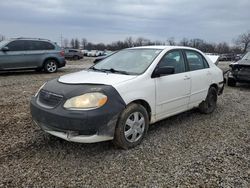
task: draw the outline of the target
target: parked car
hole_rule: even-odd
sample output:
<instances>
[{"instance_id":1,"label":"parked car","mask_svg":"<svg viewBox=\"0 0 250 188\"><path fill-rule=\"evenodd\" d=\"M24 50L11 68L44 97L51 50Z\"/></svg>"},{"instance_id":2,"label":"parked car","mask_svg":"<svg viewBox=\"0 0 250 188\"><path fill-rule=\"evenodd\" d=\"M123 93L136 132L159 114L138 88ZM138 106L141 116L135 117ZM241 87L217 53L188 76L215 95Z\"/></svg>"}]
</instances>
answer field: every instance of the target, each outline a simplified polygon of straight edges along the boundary
<instances>
[{"instance_id":1,"label":"parked car","mask_svg":"<svg viewBox=\"0 0 250 188\"><path fill-rule=\"evenodd\" d=\"M242 59L234 63L232 63L228 66L230 66L230 69L228 73L228 86L236 87L237 82L244 83L250 83L250 52L248 52Z\"/></svg>"},{"instance_id":2,"label":"parked car","mask_svg":"<svg viewBox=\"0 0 250 188\"><path fill-rule=\"evenodd\" d=\"M39 125L42 129L48 133L72 142L89 143L111 140L120 147L126 149L136 146L142 141L147 132L149 125L176 114L198 107L201 112L207 114L211 113L216 109L217 96L222 93L224 84L222 70L217 67L209 58L200 51L196 49L185 47L163 46L149 46L145 47L139 47L122 50L105 59L87 70L63 76L45 83L31 100L31 112L34 122Z\"/></svg>"},{"instance_id":3,"label":"parked car","mask_svg":"<svg viewBox=\"0 0 250 188\"><path fill-rule=\"evenodd\" d=\"M18 39L13 39L7 40L0 42L0 70L5 71L9 70L28 69L44 70L45 72L52 73L56 72L58 68L65 66L66 62L64 56L64 51L55 43L48 40L40 39L16 38Z\"/></svg>"},{"instance_id":4,"label":"parked car","mask_svg":"<svg viewBox=\"0 0 250 188\"><path fill-rule=\"evenodd\" d=\"M102 56L103 55L103 51L94 50L90 50L92 51L87 52L87 56L91 57L95 57Z\"/></svg>"},{"instance_id":5,"label":"parked car","mask_svg":"<svg viewBox=\"0 0 250 188\"><path fill-rule=\"evenodd\" d=\"M235 55L233 54L223 54L219 57L219 61L234 61L235 59Z\"/></svg>"},{"instance_id":6,"label":"parked car","mask_svg":"<svg viewBox=\"0 0 250 188\"><path fill-rule=\"evenodd\" d=\"M83 55L80 50L72 49L65 49L65 58L68 59L78 60L83 58Z\"/></svg>"}]
</instances>

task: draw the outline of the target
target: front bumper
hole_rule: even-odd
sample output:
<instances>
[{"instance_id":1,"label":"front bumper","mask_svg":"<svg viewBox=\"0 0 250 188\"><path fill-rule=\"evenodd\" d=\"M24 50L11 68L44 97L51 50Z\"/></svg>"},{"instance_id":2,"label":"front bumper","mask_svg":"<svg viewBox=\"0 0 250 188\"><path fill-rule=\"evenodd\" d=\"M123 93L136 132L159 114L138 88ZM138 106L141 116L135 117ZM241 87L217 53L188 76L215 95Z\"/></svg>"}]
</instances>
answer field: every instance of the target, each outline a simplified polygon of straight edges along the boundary
<instances>
[{"instance_id":1,"label":"front bumper","mask_svg":"<svg viewBox=\"0 0 250 188\"><path fill-rule=\"evenodd\" d=\"M53 89L58 90L60 94L60 88L65 91L70 94L65 94L60 104L52 108L47 108L40 103L39 99L39 95L36 97L32 97L30 105L31 114L33 119L35 123L45 131L50 134L59 137L68 141L84 143L91 143L109 140L113 140L115 128L117 121L118 117L121 112L125 107L125 104L116 91L110 86L99 86L103 88L103 92L112 98L105 104L105 105L98 109L81 111L79 110L68 110L63 107L63 105L70 95L72 95L72 90L69 92L66 91L74 88L78 88L78 91L73 92L73 93L77 95L79 94L76 92L83 93L85 92L82 90L87 90L98 86L91 86L75 85L73 86L69 85L65 85L54 81ZM52 93L51 82L48 82L44 88L46 89L50 88Z\"/></svg>"},{"instance_id":2,"label":"front bumper","mask_svg":"<svg viewBox=\"0 0 250 188\"><path fill-rule=\"evenodd\" d=\"M71 142L84 143L92 143L105 141L112 140L113 138L113 136L103 135L93 134L95 135L80 135L79 132L75 131L69 131L63 130L59 131L58 129L49 128L41 122L39 123L34 120L35 124L42 128L44 131L52 135L63 139Z\"/></svg>"}]
</instances>

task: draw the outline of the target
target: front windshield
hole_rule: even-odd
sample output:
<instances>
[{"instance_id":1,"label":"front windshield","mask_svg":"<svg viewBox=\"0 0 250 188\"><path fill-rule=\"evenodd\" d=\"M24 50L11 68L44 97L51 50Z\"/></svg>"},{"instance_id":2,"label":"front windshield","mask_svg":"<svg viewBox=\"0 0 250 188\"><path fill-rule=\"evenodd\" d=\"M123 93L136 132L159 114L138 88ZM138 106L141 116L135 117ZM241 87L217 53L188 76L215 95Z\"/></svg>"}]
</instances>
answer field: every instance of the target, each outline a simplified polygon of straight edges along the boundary
<instances>
[{"instance_id":1,"label":"front windshield","mask_svg":"<svg viewBox=\"0 0 250 188\"><path fill-rule=\"evenodd\" d=\"M103 70L120 73L124 73L134 75L142 74L159 54L162 51L158 49L126 49L118 52L106 58L91 68L91 69L96 70Z\"/></svg>"},{"instance_id":2,"label":"front windshield","mask_svg":"<svg viewBox=\"0 0 250 188\"><path fill-rule=\"evenodd\" d=\"M5 40L4 40L0 42L0 48L4 47L9 41Z\"/></svg>"}]
</instances>

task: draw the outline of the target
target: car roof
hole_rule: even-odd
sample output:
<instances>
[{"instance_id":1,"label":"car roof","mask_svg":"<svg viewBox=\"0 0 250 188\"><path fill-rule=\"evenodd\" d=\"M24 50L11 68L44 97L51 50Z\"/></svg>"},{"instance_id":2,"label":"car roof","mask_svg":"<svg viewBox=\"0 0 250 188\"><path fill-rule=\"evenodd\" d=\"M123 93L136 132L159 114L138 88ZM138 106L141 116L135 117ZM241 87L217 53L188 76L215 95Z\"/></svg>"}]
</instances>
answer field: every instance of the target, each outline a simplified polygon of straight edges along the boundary
<instances>
[{"instance_id":1,"label":"car roof","mask_svg":"<svg viewBox=\"0 0 250 188\"><path fill-rule=\"evenodd\" d=\"M30 38L20 37L18 38L13 38L9 39L9 41L20 40L31 40L40 41L44 41L53 43L55 43L47 39L37 38Z\"/></svg>"},{"instance_id":2,"label":"car roof","mask_svg":"<svg viewBox=\"0 0 250 188\"><path fill-rule=\"evenodd\" d=\"M157 46L151 45L153 46L142 46L130 48L131 49L154 49L165 50L180 49L184 49L197 50L197 49L189 47L183 46L172 46L156 45Z\"/></svg>"}]
</instances>

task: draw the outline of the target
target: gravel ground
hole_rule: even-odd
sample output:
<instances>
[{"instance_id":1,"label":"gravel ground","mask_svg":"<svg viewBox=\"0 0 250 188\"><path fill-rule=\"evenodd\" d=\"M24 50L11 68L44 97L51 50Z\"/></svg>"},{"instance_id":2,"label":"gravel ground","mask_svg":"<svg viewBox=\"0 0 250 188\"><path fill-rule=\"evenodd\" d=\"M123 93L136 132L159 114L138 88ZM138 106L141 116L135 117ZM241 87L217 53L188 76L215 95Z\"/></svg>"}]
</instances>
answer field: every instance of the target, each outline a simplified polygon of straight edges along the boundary
<instances>
[{"instance_id":1,"label":"gravel ground","mask_svg":"<svg viewBox=\"0 0 250 188\"><path fill-rule=\"evenodd\" d=\"M69 62L65 68L61 69L55 74L49 74L33 72L0 73L0 132L1 136L0 145L0 187L75 187L79 186L94 187L201 187L250 187L250 85L240 85L235 88L226 87L223 95L218 99L218 107L212 115L202 115L196 110L192 110L167 119L151 126L147 136L141 145L133 149L126 151L115 148L111 142L107 142L92 144L85 144L71 143L49 135L33 125L29 111L29 99L45 81L83 68L91 65L91 59L81 61ZM218 64L223 70L227 70L228 62Z\"/></svg>"}]
</instances>

